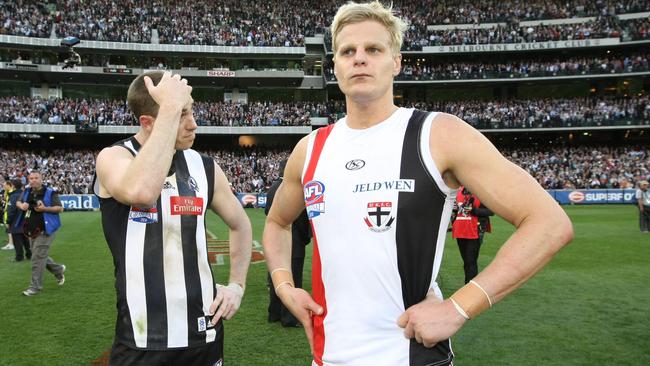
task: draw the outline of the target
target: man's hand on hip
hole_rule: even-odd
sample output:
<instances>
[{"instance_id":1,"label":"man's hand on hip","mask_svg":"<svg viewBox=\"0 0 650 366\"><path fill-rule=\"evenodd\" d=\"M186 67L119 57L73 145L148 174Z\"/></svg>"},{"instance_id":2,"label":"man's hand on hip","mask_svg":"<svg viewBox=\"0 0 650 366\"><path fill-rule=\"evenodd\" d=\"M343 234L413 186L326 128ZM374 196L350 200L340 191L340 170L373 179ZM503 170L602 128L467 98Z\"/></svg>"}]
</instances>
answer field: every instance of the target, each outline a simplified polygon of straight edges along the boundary
<instances>
[{"instance_id":1,"label":"man's hand on hip","mask_svg":"<svg viewBox=\"0 0 650 366\"><path fill-rule=\"evenodd\" d=\"M214 314L212 321L212 325L215 325L222 316L226 320L230 319L235 315L239 308L244 294L244 289L239 284L231 283L226 286L218 284L216 285L217 289L217 294L209 310L211 314Z\"/></svg>"},{"instance_id":2,"label":"man's hand on hip","mask_svg":"<svg viewBox=\"0 0 650 366\"><path fill-rule=\"evenodd\" d=\"M310 345L311 351L313 355L313 333L312 314L321 315L323 312L323 308L313 300L313 299L305 290L288 285L278 287L276 293L289 311L300 321L303 326Z\"/></svg>"},{"instance_id":3,"label":"man's hand on hip","mask_svg":"<svg viewBox=\"0 0 650 366\"><path fill-rule=\"evenodd\" d=\"M438 342L449 338L457 332L466 321L458 312L455 308L452 302L448 299L443 301L430 292L423 301L410 307L396 320L399 327L404 328L404 336L408 339L414 339L428 348L432 347Z\"/></svg>"}]
</instances>

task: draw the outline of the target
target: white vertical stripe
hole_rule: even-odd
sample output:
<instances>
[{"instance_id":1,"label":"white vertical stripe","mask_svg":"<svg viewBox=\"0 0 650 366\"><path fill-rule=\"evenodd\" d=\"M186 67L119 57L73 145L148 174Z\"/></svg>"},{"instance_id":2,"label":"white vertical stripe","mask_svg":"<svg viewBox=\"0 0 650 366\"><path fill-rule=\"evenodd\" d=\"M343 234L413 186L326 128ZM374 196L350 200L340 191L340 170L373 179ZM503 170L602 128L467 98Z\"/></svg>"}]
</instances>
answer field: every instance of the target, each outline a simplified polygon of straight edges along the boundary
<instances>
[{"instance_id":1,"label":"white vertical stripe","mask_svg":"<svg viewBox=\"0 0 650 366\"><path fill-rule=\"evenodd\" d=\"M128 220L125 244L125 266L126 292L127 302L133 330L135 345L140 348L147 348L147 308L145 288L144 269L143 259L144 257L144 251L145 235L147 224L137 222Z\"/></svg>"},{"instance_id":2,"label":"white vertical stripe","mask_svg":"<svg viewBox=\"0 0 650 366\"><path fill-rule=\"evenodd\" d=\"M183 253L181 231L181 215L171 215L170 196L178 196L178 186L175 173L166 179L175 189L163 189L161 196L161 210L163 246L163 263L166 298L168 348L188 346L187 295L185 283Z\"/></svg>"},{"instance_id":3,"label":"white vertical stripe","mask_svg":"<svg viewBox=\"0 0 650 366\"><path fill-rule=\"evenodd\" d=\"M442 293L436 281L441 264L443 255L447 231L455 198L451 195L447 195L443 209L437 239L435 257L432 272L432 281L430 288L434 289L440 298L444 298Z\"/></svg>"},{"instance_id":4,"label":"white vertical stripe","mask_svg":"<svg viewBox=\"0 0 650 366\"><path fill-rule=\"evenodd\" d=\"M432 112L427 117L423 124L420 137L420 155L427 170L431 175L443 193L448 195L452 193L453 189L448 187L445 183L440 172L437 167L432 157L430 149L430 136L432 124L433 121L438 114L437 112Z\"/></svg>"},{"instance_id":5,"label":"white vertical stripe","mask_svg":"<svg viewBox=\"0 0 650 366\"><path fill-rule=\"evenodd\" d=\"M304 165L303 164L303 169L301 175L301 183L304 179L304 177L310 161L315 139L317 135L318 130L314 130L310 134L308 138L307 148Z\"/></svg>"},{"instance_id":6,"label":"white vertical stripe","mask_svg":"<svg viewBox=\"0 0 650 366\"><path fill-rule=\"evenodd\" d=\"M442 293L437 284L436 279L440 268L443 255L447 229L449 223L455 197L456 190L451 188L446 185L432 157L430 149L430 136L433 121L438 114L437 112L432 112L427 117L423 125L420 137L420 155L428 172L432 176L440 190L446 195L445 202L441 216L439 231L437 237L436 250L434 263L432 271L432 282L430 286L436 293L436 294L442 298Z\"/></svg>"},{"instance_id":7,"label":"white vertical stripe","mask_svg":"<svg viewBox=\"0 0 650 366\"><path fill-rule=\"evenodd\" d=\"M201 155L193 150L185 150L184 155L187 163L189 174L196 181L198 188L197 196L203 197L203 215L197 217L196 237L197 251L197 259L201 286L204 314L209 314L209 309L214 297L214 283L208 259L206 238L205 225L205 216L210 205L208 201L208 180ZM216 336L216 331L212 328L206 331L206 342L211 342L215 340Z\"/></svg>"},{"instance_id":8,"label":"white vertical stripe","mask_svg":"<svg viewBox=\"0 0 650 366\"><path fill-rule=\"evenodd\" d=\"M137 151L134 146L131 140L124 142L124 146L131 150L134 155L137 155Z\"/></svg>"}]
</instances>

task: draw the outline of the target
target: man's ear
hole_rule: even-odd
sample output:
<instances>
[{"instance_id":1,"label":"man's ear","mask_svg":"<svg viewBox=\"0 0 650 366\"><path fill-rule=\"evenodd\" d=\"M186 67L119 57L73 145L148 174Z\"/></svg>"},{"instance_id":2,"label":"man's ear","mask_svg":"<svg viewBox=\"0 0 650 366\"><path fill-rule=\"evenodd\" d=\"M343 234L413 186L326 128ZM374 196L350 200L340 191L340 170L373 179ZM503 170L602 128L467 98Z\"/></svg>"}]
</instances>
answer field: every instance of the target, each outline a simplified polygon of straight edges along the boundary
<instances>
[{"instance_id":1,"label":"man's ear","mask_svg":"<svg viewBox=\"0 0 650 366\"><path fill-rule=\"evenodd\" d=\"M401 63L402 57L401 53L398 53L398 54L394 56L394 63L393 76L398 76L401 70Z\"/></svg>"},{"instance_id":2,"label":"man's ear","mask_svg":"<svg viewBox=\"0 0 650 366\"><path fill-rule=\"evenodd\" d=\"M141 115L139 118L139 122L141 127L146 131L151 132L155 119L154 117L147 115Z\"/></svg>"}]
</instances>

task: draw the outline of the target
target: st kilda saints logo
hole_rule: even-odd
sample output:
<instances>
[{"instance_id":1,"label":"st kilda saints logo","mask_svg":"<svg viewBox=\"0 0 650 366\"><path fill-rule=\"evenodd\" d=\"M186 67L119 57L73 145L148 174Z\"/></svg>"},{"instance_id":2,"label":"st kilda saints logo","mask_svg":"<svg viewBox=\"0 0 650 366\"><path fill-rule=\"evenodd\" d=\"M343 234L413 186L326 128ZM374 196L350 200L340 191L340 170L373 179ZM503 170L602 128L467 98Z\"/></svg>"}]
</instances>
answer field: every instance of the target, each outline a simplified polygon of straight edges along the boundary
<instances>
[{"instance_id":1,"label":"st kilda saints logo","mask_svg":"<svg viewBox=\"0 0 650 366\"><path fill-rule=\"evenodd\" d=\"M360 159L354 159L352 160L347 162L345 166L346 169L349 170L353 171L355 170L359 170L365 166L365 161Z\"/></svg>"},{"instance_id":2,"label":"st kilda saints logo","mask_svg":"<svg viewBox=\"0 0 650 366\"><path fill-rule=\"evenodd\" d=\"M392 202L369 202L367 205L367 209L368 215L364 219L364 221L370 230L374 232L384 232L390 229L394 221L394 216L391 216L392 210Z\"/></svg>"}]
</instances>

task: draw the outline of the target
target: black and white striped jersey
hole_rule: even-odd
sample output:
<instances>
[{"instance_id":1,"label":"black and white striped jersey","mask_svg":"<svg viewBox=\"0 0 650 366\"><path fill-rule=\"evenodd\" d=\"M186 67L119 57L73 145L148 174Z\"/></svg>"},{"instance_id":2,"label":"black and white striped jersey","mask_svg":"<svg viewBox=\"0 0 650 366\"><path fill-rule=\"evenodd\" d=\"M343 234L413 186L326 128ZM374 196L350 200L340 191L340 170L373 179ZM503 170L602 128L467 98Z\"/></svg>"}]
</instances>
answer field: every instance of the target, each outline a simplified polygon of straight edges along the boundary
<instances>
[{"instance_id":1,"label":"black and white striped jersey","mask_svg":"<svg viewBox=\"0 0 650 366\"><path fill-rule=\"evenodd\" d=\"M193 150L176 151L169 173L155 207L132 207L121 203L112 198L100 198L103 230L113 256L115 270L118 316L116 326L116 341L133 348L151 350L194 347L212 342L223 334L221 321L215 328L208 327L206 317L215 295L215 285L207 254L205 216L214 192L214 163L212 159ZM140 148L138 141L132 137L114 144L125 147L135 156Z\"/></svg>"}]
</instances>

